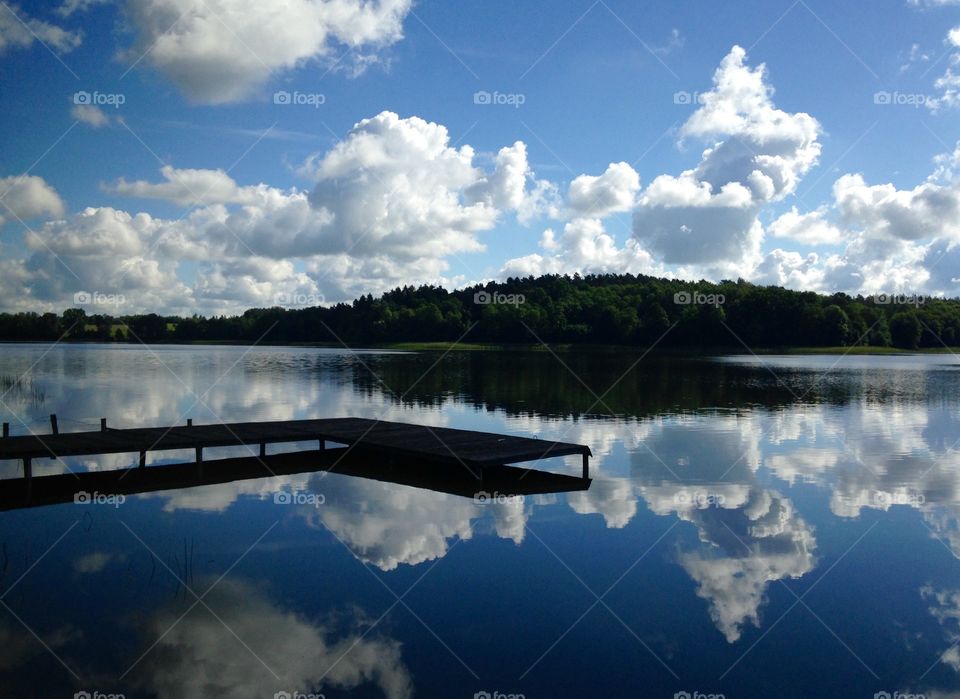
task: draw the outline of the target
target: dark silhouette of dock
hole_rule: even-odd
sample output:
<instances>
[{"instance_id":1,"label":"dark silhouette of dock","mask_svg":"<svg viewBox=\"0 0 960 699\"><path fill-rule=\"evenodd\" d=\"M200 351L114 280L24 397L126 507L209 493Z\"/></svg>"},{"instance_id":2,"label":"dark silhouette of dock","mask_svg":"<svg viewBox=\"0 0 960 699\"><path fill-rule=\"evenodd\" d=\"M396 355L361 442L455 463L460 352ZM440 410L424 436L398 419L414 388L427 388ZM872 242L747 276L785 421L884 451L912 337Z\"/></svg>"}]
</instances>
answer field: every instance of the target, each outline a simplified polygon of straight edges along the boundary
<instances>
[{"instance_id":1,"label":"dark silhouette of dock","mask_svg":"<svg viewBox=\"0 0 960 699\"><path fill-rule=\"evenodd\" d=\"M24 477L0 480L0 509L23 506L24 502L61 502L84 487L100 492L129 493L207 484L317 470L329 470L336 463L356 475L395 482L421 478L425 487L468 496L489 486L500 491L510 490L509 478L498 485L486 483L492 479L516 476L513 489L524 495L519 482L536 473L524 487L542 487L541 492L580 489L574 482L589 484L589 446L476 431L356 418L344 418L200 425L113 429L102 419L100 431L59 433L55 414L50 416L53 434L10 436L6 423L0 443L0 460L22 460ZM32 477L33 459L114 454L139 454L139 468ZM582 479L526 469L507 469L507 465L569 455L582 455ZM194 450L194 462L146 468L146 453L173 450ZM215 459L204 469L203 449L239 446L258 448L258 456ZM319 450L269 455L266 447L270 444L318 441ZM327 449L327 443L347 446ZM438 472L435 467L446 467L446 473Z\"/></svg>"},{"instance_id":2,"label":"dark silhouette of dock","mask_svg":"<svg viewBox=\"0 0 960 699\"><path fill-rule=\"evenodd\" d=\"M99 497L156 492L297 474L327 472L403 485L471 498L481 502L492 495L496 497L579 491L589 489L591 480L574 476L508 466L488 466L476 477L464 468L453 468L445 464L408 458L385 458L380 455L339 447L321 450L299 451L270 455L216 459L203 464L182 463L99 471L72 473L0 480L0 511L85 501L95 494Z\"/></svg>"}]
</instances>

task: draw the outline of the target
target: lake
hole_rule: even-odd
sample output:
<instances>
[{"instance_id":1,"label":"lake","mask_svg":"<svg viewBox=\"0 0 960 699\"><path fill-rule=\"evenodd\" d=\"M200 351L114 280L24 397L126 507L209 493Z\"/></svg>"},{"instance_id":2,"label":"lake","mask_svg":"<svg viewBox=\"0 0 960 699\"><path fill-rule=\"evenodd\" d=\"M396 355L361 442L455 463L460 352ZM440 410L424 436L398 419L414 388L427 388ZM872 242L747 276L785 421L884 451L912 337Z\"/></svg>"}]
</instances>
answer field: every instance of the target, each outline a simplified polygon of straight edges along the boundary
<instances>
[{"instance_id":1,"label":"lake","mask_svg":"<svg viewBox=\"0 0 960 699\"><path fill-rule=\"evenodd\" d=\"M0 346L0 377L27 375L32 381L0 389L0 409L13 434L49 433L49 413L57 413L61 432L97 429L102 416L114 427L355 416L531 436L590 445L592 485L587 491L476 499L336 473L319 472L130 496L123 501L62 505L0 512L0 684L3 696L68 697L82 691L131 697L494 697L498 696L791 697L960 696L960 361L952 355L663 357L620 351L387 352L297 348L20 344ZM34 475L131 466L137 455L35 461ZM565 457L535 467L579 475L580 457ZM206 459L248 453L240 448L205 452ZM22 473L19 463L0 463L6 479Z\"/></svg>"}]
</instances>

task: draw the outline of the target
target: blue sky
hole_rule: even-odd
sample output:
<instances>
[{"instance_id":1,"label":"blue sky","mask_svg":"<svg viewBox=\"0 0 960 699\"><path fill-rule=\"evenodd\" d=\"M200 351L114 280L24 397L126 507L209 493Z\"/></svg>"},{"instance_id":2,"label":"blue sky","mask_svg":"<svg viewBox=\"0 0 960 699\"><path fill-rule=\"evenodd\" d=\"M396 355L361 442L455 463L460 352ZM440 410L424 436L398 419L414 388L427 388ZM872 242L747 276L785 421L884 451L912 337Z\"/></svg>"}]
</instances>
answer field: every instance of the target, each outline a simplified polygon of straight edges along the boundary
<instances>
[{"instance_id":1,"label":"blue sky","mask_svg":"<svg viewBox=\"0 0 960 699\"><path fill-rule=\"evenodd\" d=\"M628 272L692 278L737 278L820 291L958 293L960 224L960 3L955 0L891 0L866 4L817 2L556 2L545 8L534 3L295 0L280 10L246 0L68 0L65 4L5 3L0 9L0 84L5 145L0 154L0 308L55 311L79 303L123 303L126 311L231 312L254 306L340 301L406 283L457 285L514 274Z\"/></svg>"}]
</instances>

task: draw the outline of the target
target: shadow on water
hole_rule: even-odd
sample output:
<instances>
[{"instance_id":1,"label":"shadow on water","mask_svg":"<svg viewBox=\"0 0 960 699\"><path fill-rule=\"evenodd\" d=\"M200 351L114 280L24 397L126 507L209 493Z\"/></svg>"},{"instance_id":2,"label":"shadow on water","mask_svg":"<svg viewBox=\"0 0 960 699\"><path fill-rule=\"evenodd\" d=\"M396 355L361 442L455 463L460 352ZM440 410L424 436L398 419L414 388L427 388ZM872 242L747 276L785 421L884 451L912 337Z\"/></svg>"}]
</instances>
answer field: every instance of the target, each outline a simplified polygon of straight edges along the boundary
<instances>
[{"instance_id":1,"label":"shadow on water","mask_svg":"<svg viewBox=\"0 0 960 699\"><path fill-rule=\"evenodd\" d=\"M371 355L361 364L343 364L338 370L349 375L355 389L369 396L382 395L385 386L406 405L432 409L450 400L467 402L514 416L533 415L546 418L589 417L649 417L663 414L723 409L780 408L798 404L845 405L859 401L951 399L960 389L960 374L955 367L922 365L913 369L869 366L889 358L864 357L856 364L848 357L811 357L810 366L798 365L778 365L774 358L745 356L746 361L729 361L707 356L681 355L647 355L633 350L607 351L598 349L563 352L521 350L497 352L460 352L447 354L439 364L434 351L405 356Z\"/></svg>"},{"instance_id":2,"label":"shadow on water","mask_svg":"<svg viewBox=\"0 0 960 699\"><path fill-rule=\"evenodd\" d=\"M588 490L591 480L583 478L531 469L501 465L484 467L479 474L457 464L432 463L404 457L379 457L356 453L345 447L320 450L291 452L260 457L239 457L192 463L51 475L31 478L13 478L0 480L0 511L85 501L94 492L99 499L306 473L331 472L366 479L397 484L470 498L477 498L492 492L507 496L570 492ZM182 580L192 573L192 553L188 556L185 549L182 563L174 556L174 569L182 570Z\"/></svg>"}]
</instances>

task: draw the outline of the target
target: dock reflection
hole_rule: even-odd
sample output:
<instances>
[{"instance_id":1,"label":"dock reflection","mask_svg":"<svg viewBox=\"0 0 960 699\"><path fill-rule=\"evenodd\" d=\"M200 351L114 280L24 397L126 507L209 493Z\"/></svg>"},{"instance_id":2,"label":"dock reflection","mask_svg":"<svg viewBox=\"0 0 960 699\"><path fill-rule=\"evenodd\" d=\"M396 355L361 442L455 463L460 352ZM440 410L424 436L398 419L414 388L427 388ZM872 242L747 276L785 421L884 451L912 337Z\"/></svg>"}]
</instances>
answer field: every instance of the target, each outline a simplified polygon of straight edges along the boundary
<instances>
[{"instance_id":1,"label":"dock reflection","mask_svg":"<svg viewBox=\"0 0 960 699\"><path fill-rule=\"evenodd\" d=\"M510 496L583 491L590 487L591 479L504 465L488 466L478 471L456 463L436 463L404 457L386 457L342 447L292 452L262 456L241 457L102 471L80 472L23 478L0 479L0 511L47 506L72 502L94 493L101 497L159 492L249 480L309 473L329 472L366 479L397 484L470 498L483 497L487 492Z\"/></svg>"}]
</instances>

